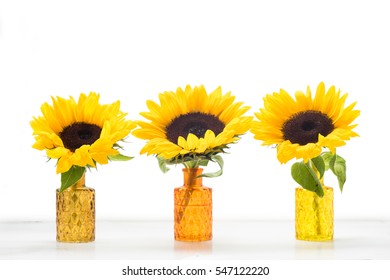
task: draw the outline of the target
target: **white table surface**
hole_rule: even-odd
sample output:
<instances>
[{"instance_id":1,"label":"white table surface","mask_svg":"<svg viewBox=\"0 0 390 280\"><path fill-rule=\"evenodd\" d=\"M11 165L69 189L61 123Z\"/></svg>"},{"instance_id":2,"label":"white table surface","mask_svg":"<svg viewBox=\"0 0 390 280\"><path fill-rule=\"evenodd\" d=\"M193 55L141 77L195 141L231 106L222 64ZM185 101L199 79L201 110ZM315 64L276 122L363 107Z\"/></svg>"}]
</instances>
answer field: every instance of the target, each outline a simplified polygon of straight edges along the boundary
<instances>
[{"instance_id":1,"label":"white table surface","mask_svg":"<svg viewBox=\"0 0 390 280\"><path fill-rule=\"evenodd\" d=\"M292 260L320 259L325 260L361 259L390 260L390 220L335 220L335 237L333 241L323 242L308 242L295 240L294 221L214 221L213 240L199 243L178 242L173 240L173 223L166 221L148 221L144 222L130 221L97 221L95 242L82 244L60 243L55 241L55 222L0 222L0 259L16 260L21 259L28 260L35 259L42 260L59 259L63 260L72 259L110 259L114 260L125 259L136 259L141 260L152 259L179 260L198 259L249 259Z\"/></svg>"}]
</instances>

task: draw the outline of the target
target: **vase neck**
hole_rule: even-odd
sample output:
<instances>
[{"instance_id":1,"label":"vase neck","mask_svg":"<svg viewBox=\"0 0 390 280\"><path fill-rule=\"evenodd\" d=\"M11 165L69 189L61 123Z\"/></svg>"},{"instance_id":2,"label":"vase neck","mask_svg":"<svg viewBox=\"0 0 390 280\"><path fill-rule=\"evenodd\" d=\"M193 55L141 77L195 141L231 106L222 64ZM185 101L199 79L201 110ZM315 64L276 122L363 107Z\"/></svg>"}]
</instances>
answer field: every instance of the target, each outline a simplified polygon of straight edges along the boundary
<instances>
[{"instance_id":1,"label":"vase neck","mask_svg":"<svg viewBox=\"0 0 390 280\"><path fill-rule=\"evenodd\" d=\"M85 171L84 173L80 179L74 184L71 187L71 188L76 189L84 188L85 186Z\"/></svg>"},{"instance_id":2,"label":"vase neck","mask_svg":"<svg viewBox=\"0 0 390 280\"><path fill-rule=\"evenodd\" d=\"M198 187L202 186L202 177L196 177L202 174L203 170L202 168L185 168L183 169L184 181L184 186L187 187L194 187L198 186Z\"/></svg>"}]
</instances>

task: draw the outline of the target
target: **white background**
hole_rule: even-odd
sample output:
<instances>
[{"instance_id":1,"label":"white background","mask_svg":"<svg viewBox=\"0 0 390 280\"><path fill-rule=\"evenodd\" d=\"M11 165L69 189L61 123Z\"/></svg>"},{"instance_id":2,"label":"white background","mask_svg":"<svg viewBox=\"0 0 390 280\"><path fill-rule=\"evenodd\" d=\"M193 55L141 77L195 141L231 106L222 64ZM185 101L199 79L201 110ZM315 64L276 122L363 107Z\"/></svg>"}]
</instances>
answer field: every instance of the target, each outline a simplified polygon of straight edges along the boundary
<instances>
[{"instance_id":1,"label":"white background","mask_svg":"<svg viewBox=\"0 0 390 280\"><path fill-rule=\"evenodd\" d=\"M264 105L262 99L267 94L282 88L291 93L310 85L314 91L319 81L324 81L327 87L333 84L350 94L346 102L358 101L357 109L361 110L357 130L361 137L352 139L337 152L347 159L348 178L342 195L337 188L337 182L330 173L326 175L326 184L335 187L335 219L390 219L388 172L389 150L387 146L389 134L388 109L390 51L389 32L390 21L388 5L383 1L150 1L0 1L0 147L1 151L0 188L0 221L28 221L55 220L55 189L59 186L60 178L55 172L54 161L47 162L44 153L30 148L34 141L29 123L33 116L39 116L41 103L50 102L50 96L77 97L80 92L99 91L103 104L121 100L121 110L128 112L129 119L140 119L139 112L146 111L146 99L157 100L158 93L168 90L174 90L179 86L204 84L209 92L221 85L224 92L232 91L239 101L251 106L250 115ZM249 133L238 144L231 146L231 154L224 155L225 167L223 176L215 179L204 179L204 184L213 188L214 220L294 219L294 189L296 185L290 175L290 164L282 165L276 160L276 149L261 146ZM181 167L174 168L167 174L161 173L154 158L137 155L144 142L131 136L125 147L128 154L137 157L130 162L109 164L87 174L87 184L97 190L97 219L128 220L171 220L173 208L173 188L182 185Z\"/></svg>"}]
</instances>

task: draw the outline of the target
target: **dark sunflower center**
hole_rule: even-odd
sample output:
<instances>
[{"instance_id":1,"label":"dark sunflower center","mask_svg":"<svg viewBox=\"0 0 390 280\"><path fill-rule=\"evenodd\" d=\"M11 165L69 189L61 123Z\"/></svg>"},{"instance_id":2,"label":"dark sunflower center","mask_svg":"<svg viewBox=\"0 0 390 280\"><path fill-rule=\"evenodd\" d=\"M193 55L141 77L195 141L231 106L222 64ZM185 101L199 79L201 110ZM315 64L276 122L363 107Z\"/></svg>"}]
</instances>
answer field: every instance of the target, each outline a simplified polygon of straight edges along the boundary
<instances>
[{"instance_id":1,"label":"dark sunflower center","mask_svg":"<svg viewBox=\"0 0 390 280\"><path fill-rule=\"evenodd\" d=\"M326 136L332 132L334 128L332 121L327 115L321 112L312 110L300 112L292 116L284 123L282 128L283 136L284 140L290 140L291 143L296 143L301 145L305 145L309 143L314 143L318 142L318 135L320 134Z\"/></svg>"},{"instance_id":2,"label":"dark sunflower center","mask_svg":"<svg viewBox=\"0 0 390 280\"><path fill-rule=\"evenodd\" d=\"M78 122L64 128L62 132L59 135L65 147L73 152L77 149L84 145L92 145L95 141L99 139L102 129L98 126L93 124L89 124L81 122Z\"/></svg>"},{"instance_id":3,"label":"dark sunflower center","mask_svg":"<svg viewBox=\"0 0 390 280\"><path fill-rule=\"evenodd\" d=\"M193 112L195 113L190 113L179 116L172 121L166 128L166 133L168 140L176 144L180 135L186 139L189 133L195 134L198 138L204 137L207 130L213 131L215 135L217 135L222 132L225 126L223 122L222 122L214 115L197 112Z\"/></svg>"}]
</instances>

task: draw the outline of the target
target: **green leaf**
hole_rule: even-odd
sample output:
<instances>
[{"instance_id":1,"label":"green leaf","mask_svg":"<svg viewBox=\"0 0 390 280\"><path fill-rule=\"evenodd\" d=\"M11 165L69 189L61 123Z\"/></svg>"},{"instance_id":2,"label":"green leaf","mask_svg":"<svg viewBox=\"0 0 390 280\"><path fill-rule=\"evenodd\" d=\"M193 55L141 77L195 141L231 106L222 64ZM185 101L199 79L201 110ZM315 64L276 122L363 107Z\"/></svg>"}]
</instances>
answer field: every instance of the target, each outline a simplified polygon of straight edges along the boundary
<instances>
[{"instance_id":1,"label":"green leaf","mask_svg":"<svg viewBox=\"0 0 390 280\"><path fill-rule=\"evenodd\" d=\"M116 154L118 155L109 156L108 158L112 161L128 161L134 158L135 157L131 157L120 154Z\"/></svg>"},{"instance_id":2,"label":"green leaf","mask_svg":"<svg viewBox=\"0 0 390 280\"><path fill-rule=\"evenodd\" d=\"M113 147L115 148L122 149L123 151L123 147L117 143L114 143Z\"/></svg>"},{"instance_id":3,"label":"green leaf","mask_svg":"<svg viewBox=\"0 0 390 280\"><path fill-rule=\"evenodd\" d=\"M199 177L203 177L212 178L220 176L223 174L223 169L224 163L223 158L219 155L214 155L210 157L210 160L217 163L218 164L220 169L218 171L211 173L205 173L199 176Z\"/></svg>"},{"instance_id":4,"label":"green leaf","mask_svg":"<svg viewBox=\"0 0 390 280\"><path fill-rule=\"evenodd\" d=\"M73 185L78 181L79 181L85 172L85 167L82 167L73 165L67 172L63 173L61 173L61 183L60 192L62 192L68 188Z\"/></svg>"},{"instance_id":5,"label":"green leaf","mask_svg":"<svg viewBox=\"0 0 390 280\"><path fill-rule=\"evenodd\" d=\"M330 152L325 152L321 154L322 159L323 158L325 165L325 171L328 171L330 168L329 164L331 160L334 155Z\"/></svg>"},{"instance_id":6,"label":"green leaf","mask_svg":"<svg viewBox=\"0 0 390 280\"><path fill-rule=\"evenodd\" d=\"M199 161L199 166L207 166L209 162L209 159L203 159Z\"/></svg>"},{"instance_id":7,"label":"green leaf","mask_svg":"<svg viewBox=\"0 0 390 280\"><path fill-rule=\"evenodd\" d=\"M332 158L329 164L330 168L332 171L336 176L338 180L340 190L343 191L343 187L346 181L346 161L340 156L335 154Z\"/></svg>"},{"instance_id":8,"label":"green leaf","mask_svg":"<svg viewBox=\"0 0 390 280\"><path fill-rule=\"evenodd\" d=\"M170 170L167 166L166 160L162 158L157 156L158 163L160 170L164 173L168 172Z\"/></svg>"},{"instance_id":9,"label":"green leaf","mask_svg":"<svg viewBox=\"0 0 390 280\"><path fill-rule=\"evenodd\" d=\"M319 175L320 180L323 176L325 172L325 163L322 157L320 156L319 156L312 159L311 160L314 166L318 172L320 176Z\"/></svg>"},{"instance_id":10,"label":"green leaf","mask_svg":"<svg viewBox=\"0 0 390 280\"><path fill-rule=\"evenodd\" d=\"M298 162L293 164L291 170L291 174L294 180L301 186L305 189L315 192L319 197L323 197L324 193L323 190L321 183L319 179L312 168L311 168L309 164L305 164L304 162Z\"/></svg>"}]
</instances>

